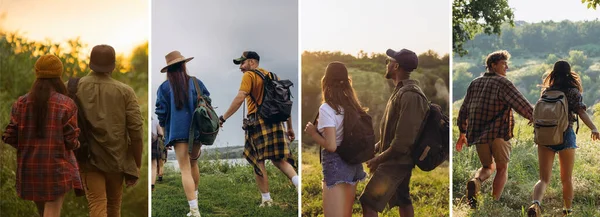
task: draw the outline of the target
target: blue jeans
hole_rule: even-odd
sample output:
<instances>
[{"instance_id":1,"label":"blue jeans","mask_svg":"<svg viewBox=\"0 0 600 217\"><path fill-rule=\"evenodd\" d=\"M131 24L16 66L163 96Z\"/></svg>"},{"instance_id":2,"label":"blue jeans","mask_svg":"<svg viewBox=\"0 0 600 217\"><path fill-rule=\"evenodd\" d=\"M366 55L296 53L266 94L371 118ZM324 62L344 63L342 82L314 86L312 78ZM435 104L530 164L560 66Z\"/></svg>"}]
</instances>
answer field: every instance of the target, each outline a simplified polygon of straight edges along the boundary
<instances>
[{"instance_id":1,"label":"blue jeans","mask_svg":"<svg viewBox=\"0 0 600 217\"><path fill-rule=\"evenodd\" d=\"M576 135L572 127L570 125L564 133L563 138L564 143L560 145L548 146L544 146L546 147L554 151L554 152L558 152L565 149L571 149L569 148L575 149L579 147L576 144Z\"/></svg>"}]
</instances>

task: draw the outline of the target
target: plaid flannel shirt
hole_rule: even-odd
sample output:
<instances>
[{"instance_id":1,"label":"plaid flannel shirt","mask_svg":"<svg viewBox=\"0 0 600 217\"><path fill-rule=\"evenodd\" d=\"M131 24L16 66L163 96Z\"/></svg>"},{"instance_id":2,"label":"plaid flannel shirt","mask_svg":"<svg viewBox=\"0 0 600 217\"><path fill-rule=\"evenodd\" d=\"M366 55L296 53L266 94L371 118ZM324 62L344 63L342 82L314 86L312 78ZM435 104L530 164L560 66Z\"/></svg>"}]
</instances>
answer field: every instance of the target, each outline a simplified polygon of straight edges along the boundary
<instances>
[{"instance_id":1,"label":"plaid flannel shirt","mask_svg":"<svg viewBox=\"0 0 600 217\"><path fill-rule=\"evenodd\" d=\"M48 101L46 124L44 129L35 129L35 121L33 117L33 100L29 99L28 94L21 97L13 104L10 121L2 137L3 141L17 149L16 191L22 199L37 201L51 201L73 189L82 189L82 185L78 170L78 165L72 150L79 147L78 138L80 131L77 125L77 107L71 99L64 95L52 92ZM38 138L35 133L39 130L44 130L46 135L42 138Z\"/></svg>"},{"instance_id":2,"label":"plaid flannel shirt","mask_svg":"<svg viewBox=\"0 0 600 217\"><path fill-rule=\"evenodd\" d=\"M522 116L529 120L533 120L533 107L521 93L517 89L512 82L503 76L500 76L493 73L485 73L484 75L473 80L468 88L466 96L460 109L457 124L461 133L466 133L467 140L469 144L486 144L490 143L496 138L502 138L507 141L513 137L514 119L512 112L513 109Z\"/></svg>"}]
</instances>

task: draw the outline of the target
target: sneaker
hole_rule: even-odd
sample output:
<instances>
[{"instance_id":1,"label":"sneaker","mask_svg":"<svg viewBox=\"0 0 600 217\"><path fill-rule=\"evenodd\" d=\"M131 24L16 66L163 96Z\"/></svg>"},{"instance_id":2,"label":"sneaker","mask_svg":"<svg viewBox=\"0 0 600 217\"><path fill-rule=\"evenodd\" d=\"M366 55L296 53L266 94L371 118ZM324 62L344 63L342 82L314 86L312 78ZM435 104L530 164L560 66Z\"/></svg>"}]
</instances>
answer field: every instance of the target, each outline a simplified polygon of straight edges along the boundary
<instances>
[{"instance_id":1,"label":"sneaker","mask_svg":"<svg viewBox=\"0 0 600 217\"><path fill-rule=\"evenodd\" d=\"M162 182L163 180L163 176L158 176L158 180L156 181Z\"/></svg>"},{"instance_id":2,"label":"sneaker","mask_svg":"<svg viewBox=\"0 0 600 217\"><path fill-rule=\"evenodd\" d=\"M258 206L261 207L271 207L273 203L273 200L271 199L267 200L262 201L262 203Z\"/></svg>"},{"instance_id":3,"label":"sneaker","mask_svg":"<svg viewBox=\"0 0 600 217\"><path fill-rule=\"evenodd\" d=\"M532 204L528 209L527 213L528 217L541 217L542 215L541 206L537 203L532 203Z\"/></svg>"},{"instance_id":4,"label":"sneaker","mask_svg":"<svg viewBox=\"0 0 600 217\"><path fill-rule=\"evenodd\" d=\"M563 216L572 216L573 214L573 210L571 209L563 209Z\"/></svg>"},{"instance_id":5,"label":"sneaker","mask_svg":"<svg viewBox=\"0 0 600 217\"><path fill-rule=\"evenodd\" d=\"M472 178L467 184L467 197L468 203L472 209L475 209L477 205L476 197L478 192L479 192L481 185L481 181L477 178Z\"/></svg>"},{"instance_id":6,"label":"sneaker","mask_svg":"<svg viewBox=\"0 0 600 217\"><path fill-rule=\"evenodd\" d=\"M189 214L188 212L187 216L196 217L201 217L199 210L199 208L191 208Z\"/></svg>"}]
</instances>

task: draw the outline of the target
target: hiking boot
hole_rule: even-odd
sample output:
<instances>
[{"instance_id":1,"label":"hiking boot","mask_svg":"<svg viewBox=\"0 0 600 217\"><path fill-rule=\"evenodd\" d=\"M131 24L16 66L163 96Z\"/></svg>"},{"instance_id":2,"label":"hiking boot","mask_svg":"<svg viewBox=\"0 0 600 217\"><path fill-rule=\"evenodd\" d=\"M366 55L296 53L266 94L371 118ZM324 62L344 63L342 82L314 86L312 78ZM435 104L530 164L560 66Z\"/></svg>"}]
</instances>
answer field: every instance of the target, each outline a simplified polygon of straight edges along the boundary
<instances>
[{"instance_id":1,"label":"hiking boot","mask_svg":"<svg viewBox=\"0 0 600 217\"><path fill-rule=\"evenodd\" d=\"M273 202L273 200L271 199L267 200L263 200L261 204L260 203L259 207L271 207Z\"/></svg>"},{"instance_id":2,"label":"hiking boot","mask_svg":"<svg viewBox=\"0 0 600 217\"><path fill-rule=\"evenodd\" d=\"M532 203L532 204L528 209L527 213L528 217L541 217L542 215L541 206L537 203Z\"/></svg>"},{"instance_id":3,"label":"hiking boot","mask_svg":"<svg viewBox=\"0 0 600 217\"><path fill-rule=\"evenodd\" d=\"M563 209L563 216L573 216L573 210L571 209Z\"/></svg>"},{"instance_id":4,"label":"hiking boot","mask_svg":"<svg viewBox=\"0 0 600 217\"><path fill-rule=\"evenodd\" d=\"M467 198L469 206L473 209L475 209L477 206L476 196L480 189L481 185L481 181L477 178L472 178L467 184Z\"/></svg>"},{"instance_id":5,"label":"hiking boot","mask_svg":"<svg viewBox=\"0 0 600 217\"><path fill-rule=\"evenodd\" d=\"M188 212L187 216L196 217L201 217L199 210L199 208L191 208L189 214Z\"/></svg>"}]
</instances>

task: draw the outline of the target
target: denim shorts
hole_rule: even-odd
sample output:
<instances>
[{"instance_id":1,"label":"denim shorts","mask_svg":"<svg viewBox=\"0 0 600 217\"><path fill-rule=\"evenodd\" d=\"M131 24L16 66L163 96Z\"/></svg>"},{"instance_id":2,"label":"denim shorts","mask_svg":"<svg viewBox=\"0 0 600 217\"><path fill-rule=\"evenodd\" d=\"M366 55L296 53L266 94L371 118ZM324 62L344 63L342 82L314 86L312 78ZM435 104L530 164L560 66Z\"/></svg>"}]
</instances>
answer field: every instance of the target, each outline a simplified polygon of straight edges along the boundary
<instances>
[{"instance_id":1,"label":"denim shorts","mask_svg":"<svg viewBox=\"0 0 600 217\"><path fill-rule=\"evenodd\" d=\"M357 164L351 165L342 160L340 156L336 153L332 153L325 150L321 150L322 154L322 171L324 176L323 180L328 188L332 188L334 186L338 184L345 183L355 185L358 181L362 181L366 178L366 174L363 169L363 164Z\"/></svg>"},{"instance_id":2,"label":"denim shorts","mask_svg":"<svg viewBox=\"0 0 600 217\"><path fill-rule=\"evenodd\" d=\"M571 149L569 148L575 149L579 147L576 144L576 135L572 127L570 125L564 133L563 138L563 144L559 145L548 146L544 146L546 147L554 151L554 152L558 152L565 149Z\"/></svg>"}]
</instances>

